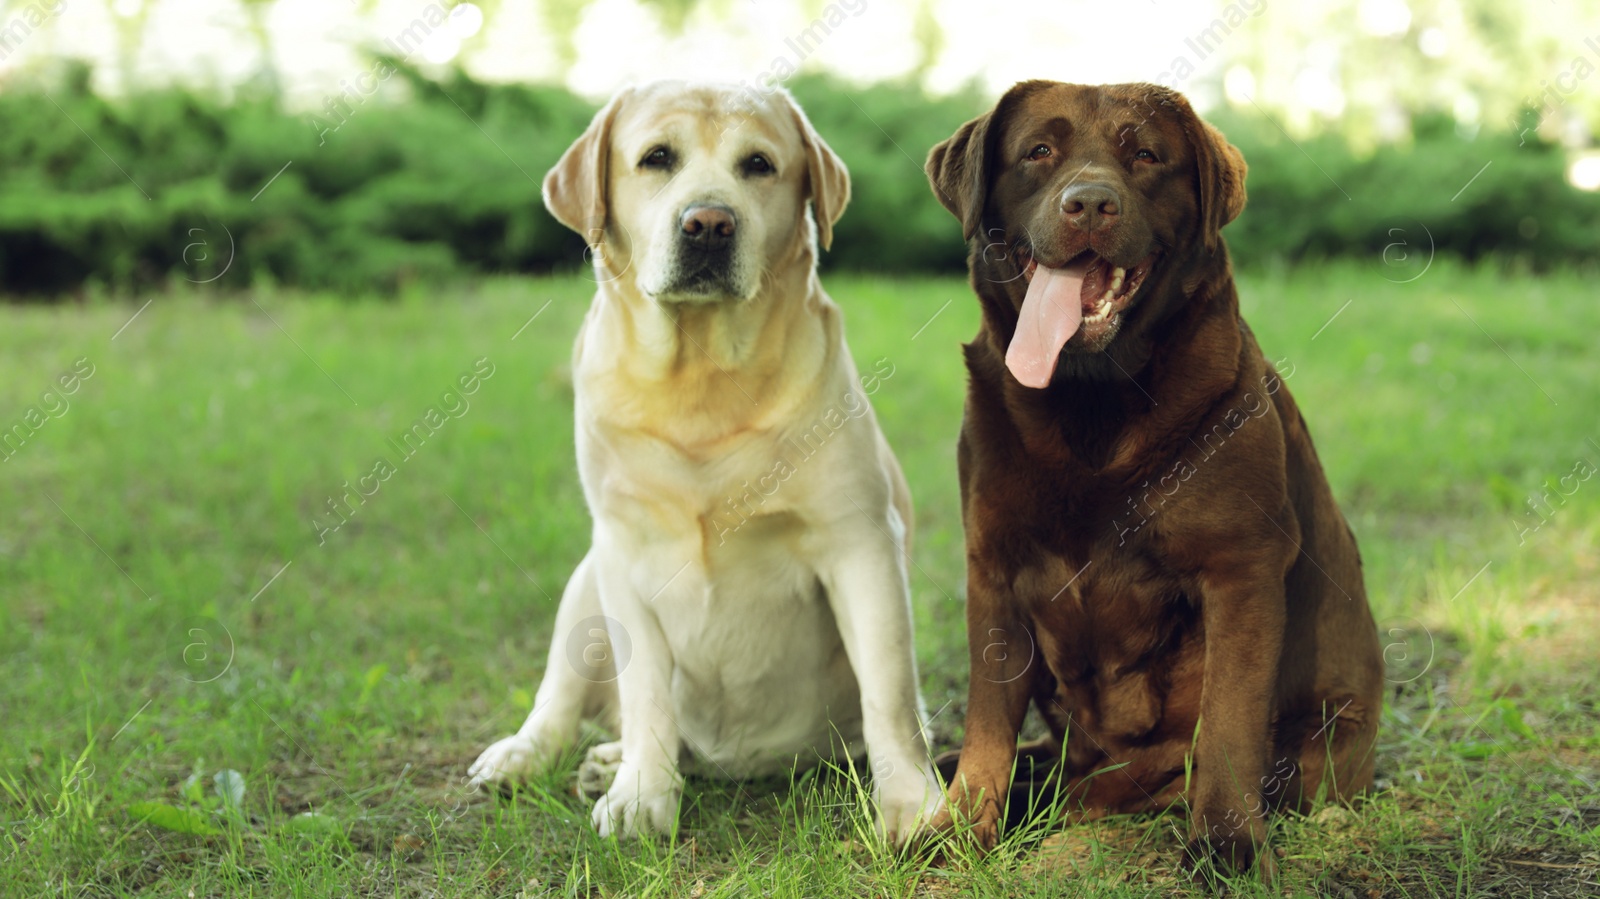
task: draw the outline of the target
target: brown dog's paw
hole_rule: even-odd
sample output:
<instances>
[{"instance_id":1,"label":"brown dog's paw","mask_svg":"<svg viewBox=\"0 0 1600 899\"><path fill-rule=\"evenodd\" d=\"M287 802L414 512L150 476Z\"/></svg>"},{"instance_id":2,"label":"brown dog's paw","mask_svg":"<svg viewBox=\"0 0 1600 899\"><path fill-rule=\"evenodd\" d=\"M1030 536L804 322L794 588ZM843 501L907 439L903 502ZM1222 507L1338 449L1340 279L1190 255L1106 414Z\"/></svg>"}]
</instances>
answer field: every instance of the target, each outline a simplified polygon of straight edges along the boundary
<instances>
[{"instance_id":1,"label":"brown dog's paw","mask_svg":"<svg viewBox=\"0 0 1600 899\"><path fill-rule=\"evenodd\" d=\"M1195 881L1217 891L1221 886L1221 878L1247 874L1253 871L1262 882L1268 884L1275 882L1278 871L1275 855L1269 846L1253 842L1247 833L1236 836L1193 839L1186 845L1182 860L1185 868Z\"/></svg>"},{"instance_id":2,"label":"brown dog's paw","mask_svg":"<svg viewBox=\"0 0 1600 899\"><path fill-rule=\"evenodd\" d=\"M985 803L977 816L967 821L962 829L960 836L977 849L980 855L990 853L1000 842L999 812L992 808L992 803Z\"/></svg>"},{"instance_id":3,"label":"brown dog's paw","mask_svg":"<svg viewBox=\"0 0 1600 899\"><path fill-rule=\"evenodd\" d=\"M947 860L952 854L960 854L957 847L970 852L975 850L977 855L985 855L998 845L1000 837L1000 813L995 803L986 800L972 804L965 793L952 790L944 806L925 830L932 838L930 842L938 847L937 855Z\"/></svg>"}]
</instances>

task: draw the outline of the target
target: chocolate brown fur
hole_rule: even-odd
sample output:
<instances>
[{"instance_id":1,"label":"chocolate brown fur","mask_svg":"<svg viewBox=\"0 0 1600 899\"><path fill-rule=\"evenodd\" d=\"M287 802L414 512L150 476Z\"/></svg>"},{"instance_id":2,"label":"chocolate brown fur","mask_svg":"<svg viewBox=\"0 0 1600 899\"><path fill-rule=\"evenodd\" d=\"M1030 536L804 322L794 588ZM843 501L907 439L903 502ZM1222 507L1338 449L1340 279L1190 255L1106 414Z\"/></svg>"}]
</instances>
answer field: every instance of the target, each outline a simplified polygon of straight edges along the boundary
<instances>
[{"instance_id":1,"label":"chocolate brown fur","mask_svg":"<svg viewBox=\"0 0 1600 899\"><path fill-rule=\"evenodd\" d=\"M1238 152L1176 93L1151 85L1086 86L1027 81L931 152L926 169L937 196L962 222L971 246L971 282L983 307L982 326L964 352L971 379L958 451L968 563L967 617L971 670L965 742L948 796L954 814L972 819L979 842L993 845L1018 755L1017 736L1030 702L1042 713L1053 737L1026 750L1032 760L1061 758L1058 786L1073 819L1187 806L1193 859L1207 853L1236 868L1272 869L1264 816L1270 808L1304 809L1320 794L1343 801L1371 786L1384 669L1354 538L1333 497L1300 410L1242 318L1221 228L1243 209L1245 165ZM1021 267L1028 258L1060 265L1088 247L1116 266L1156 259L1104 347L1069 342L1047 388L1024 388L1006 369L1005 356L1027 286ZM1083 176L1102 180L1122 198L1115 222L1086 237L1063 214L1062 191ZM1040 161L1027 158L1038 142L1053 151Z\"/></svg>"}]
</instances>

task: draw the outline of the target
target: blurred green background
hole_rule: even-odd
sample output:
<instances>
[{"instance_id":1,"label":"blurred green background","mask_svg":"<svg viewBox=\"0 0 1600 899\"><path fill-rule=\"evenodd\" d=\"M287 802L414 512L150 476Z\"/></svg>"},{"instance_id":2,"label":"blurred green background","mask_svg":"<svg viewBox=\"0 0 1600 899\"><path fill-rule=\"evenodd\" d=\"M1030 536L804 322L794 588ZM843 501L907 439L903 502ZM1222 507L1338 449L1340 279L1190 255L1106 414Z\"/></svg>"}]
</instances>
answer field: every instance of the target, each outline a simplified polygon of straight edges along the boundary
<instances>
[{"instance_id":1,"label":"blurred green background","mask_svg":"<svg viewBox=\"0 0 1600 899\"><path fill-rule=\"evenodd\" d=\"M464 40L455 6L366 4L371 21L400 22L352 44L338 84L292 88L271 42L302 39L272 25L273 3L251 3L237 27L260 47L260 63L228 81L159 69L140 78L141 43L163 28L162 3L123 0L108 13L121 29L122 53L101 61L33 55L3 73L0 114L0 293L49 299L95 290L128 292L183 279L203 282L229 267L219 289L270 283L364 294L482 274L544 273L583 265L582 243L542 210L537 181L590 117L601 95L579 95L559 76L539 82L489 80L473 75L474 50L512 9L468 4L476 30ZM1395 254L1396 229L1448 256L1524 260L1539 268L1593 263L1600 255L1600 164L1587 123L1596 108L1586 76L1600 60L1600 24L1591 47L1569 23L1509 13L1496 3L1363 0L1339 19L1339 3L1273 8L1228 3L1168 47L1146 47L1126 77L1159 80L1188 91L1249 160L1250 212L1227 232L1236 259L1246 266L1344 256L1371 259ZM939 24L940 7L930 0L907 7L918 25L907 70L867 84L847 66L807 60L873 22L830 3L793 5L797 26L840 18L836 34L803 31L768 45L802 73L770 81L790 88L854 175L854 199L824 266L857 271L952 272L963 268L962 244L927 189L919 168L926 150L993 101L981 69L942 93L927 89L938 58L965 35ZM713 25L737 32L738 3L641 2L669 50ZM572 3L544 8L534 27L573 66L586 21L605 4ZM39 3L9 3L0 11L0 50L20 32ZM66 7L19 42L18 55L45 42L48 30L87 13ZM732 67L690 74L756 84L762 75ZM590 34L585 48L603 62L627 51ZM1284 60L1282 46L1298 37L1306 53ZM621 70L609 82L638 80Z\"/></svg>"}]
</instances>

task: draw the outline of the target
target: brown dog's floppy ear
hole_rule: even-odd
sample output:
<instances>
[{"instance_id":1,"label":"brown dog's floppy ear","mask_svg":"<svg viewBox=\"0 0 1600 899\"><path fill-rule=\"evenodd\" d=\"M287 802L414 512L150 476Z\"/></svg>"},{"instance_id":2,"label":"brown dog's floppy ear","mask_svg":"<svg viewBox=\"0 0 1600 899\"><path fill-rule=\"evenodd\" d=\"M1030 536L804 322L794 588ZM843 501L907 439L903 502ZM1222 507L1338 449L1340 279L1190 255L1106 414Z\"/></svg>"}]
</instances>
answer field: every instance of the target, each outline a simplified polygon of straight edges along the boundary
<instances>
[{"instance_id":1,"label":"brown dog's floppy ear","mask_svg":"<svg viewBox=\"0 0 1600 899\"><path fill-rule=\"evenodd\" d=\"M594 117L587 129L565 152L543 181L542 194L546 207L559 222L582 235L592 243L598 243L607 218L607 185L611 130L625 97L632 92L630 88L618 93Z\"/></svg>"},{"instance_id":2,"label":"brown dog's floppy ear","mask_svg":"<svg viewBox=\"0 0 1600 899\"><path fill-rule=\"evenodd\" d=\"M950 138L937 145L930 151L924 170L935 194L943 205L963 223L964 239L970 240L980 230L987 201L991 143L997 130L994 123L1004 121L1009 108L1030 94L1049 87L1049 81L1024 81L1014 85L1003 94L990 111L966 123Z\"/></svg>"},{"instance_id":3,"label":"brown dog's floppy ear","mask_svg":"<svg viewBox=\"0 0 1600 899\"><path fill-rule=\"evenodd\" d=\"M987 148L990 125L994 115L992 110L962 125L953 136L933 147L928 156L925 171L936 197L963 225L964 239L971 240L980 228L987 197Z\"/></svg>"},{"instance_id":4,"label":"brown dog's floppy ear","mask_svg":"<svg viewBox=\"0 0 1600 899\"><path fill-rule=\"evenodd\" d=\"M1246 203L1245 183L1247 167L1240 151L1228 142L1223 134L1208 123L1193 117L1199 128L1191 129L1191 139L1195 142L1200 189L1200 209L1205 249L1214 253L1221 242L1220 230L1239 215Z\"/></svg>"},{"instance_id":5,"label":"brown dog's floppy ear","mask_svg":"<svg viewBox=\"0 0 1600 899\"><path fill-rule=\"evenodd\" d=\"M831 247L833 226L840 218L851 197L851 185L848 169L816 131L791 95L784 89L783 95L799 128L806 155L810 196L813 204L819 244L825 250Z\"/></svg>"}]
</instances>

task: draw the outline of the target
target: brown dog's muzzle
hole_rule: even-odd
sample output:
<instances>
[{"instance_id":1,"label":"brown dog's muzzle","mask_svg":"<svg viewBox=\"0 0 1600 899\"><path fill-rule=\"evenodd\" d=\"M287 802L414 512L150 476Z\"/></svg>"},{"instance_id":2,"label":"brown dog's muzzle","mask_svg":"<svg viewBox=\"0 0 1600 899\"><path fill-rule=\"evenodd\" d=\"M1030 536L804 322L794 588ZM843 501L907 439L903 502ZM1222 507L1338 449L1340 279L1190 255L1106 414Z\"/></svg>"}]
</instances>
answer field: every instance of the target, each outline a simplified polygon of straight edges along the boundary
<instances>
[{"instance_id":1,"label":"brown dog's muzzle","mask_svg":"<svg viewBox=\"0 0 1600 899\"><path fill-rule=\"evenodd\" d=\"M1125 186L1098 176L1099 166L1089 172L1089 180L1080 180L1090 165L1079 168L1068 163L1060 170L1067 183L1055 189L1055 196L1037 200L1026 232L1030 240L1023 265L1027 286L1016 329L1006 352L1006 365L1021 384L1038 389L1049 384L1062 351L1085 353L1104 351L1120 330L1123 316L1154 264L1153 239L1142 211L1130 205Z\"/></svg>"}]
</instances>

